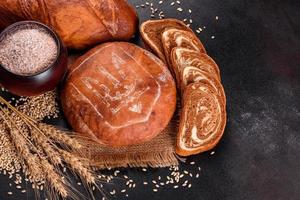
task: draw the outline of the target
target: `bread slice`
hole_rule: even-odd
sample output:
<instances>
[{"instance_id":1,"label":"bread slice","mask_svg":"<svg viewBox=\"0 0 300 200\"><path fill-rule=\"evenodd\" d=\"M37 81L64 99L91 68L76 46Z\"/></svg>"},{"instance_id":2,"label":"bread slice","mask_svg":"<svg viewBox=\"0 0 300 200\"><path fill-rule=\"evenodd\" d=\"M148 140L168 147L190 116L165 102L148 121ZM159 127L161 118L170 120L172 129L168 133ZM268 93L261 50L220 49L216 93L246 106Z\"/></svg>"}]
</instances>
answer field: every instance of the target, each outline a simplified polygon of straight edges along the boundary
<instances>
[{"instance_id":1,"label":"bread slice","mask_svg":"<svg viewBox=\"0 0 300 200\"><path fill-rule=\"evenodd\" d=\"M189 31L180 30L176 28L166 28L163 32L161 38L167 63L170 67L172 65L170 56L171 52L174 47L182 47L202 53L206 54L206 51L202 43L194 33Z\"/></svg>"},{"instance_id":2,"label":"bread slice","mask_svg":"<svg viewBox=\"0 0 300 200\"><path fill-rule=\"evenodd\" d=\"M184 68L181 73L180 80L181 93L185 93L184 92L189 84L196 82L200 82L204 84L210 85L210 87L214 90L215 94L219 96L221 98L222 102L222 103L225 106L226 99L224 90L222 85L219 80L212 76L208 73L196 67L190 66L188 66Z\"/></svg>"},{"instance_id":3,"label":"bread slice","mask_svg":"<svg viewBox=\"0 0 300 200\"><path fill-rule=\"evenodd\" d=\"M200 153L212 149L220 140L224 132L226 124L226 111L224 106L223 106L221 97L217 95L213 88L210 85L199 82L189 84L186 89L183 98L184 104L181 116L179 130L177 137L176 148L176 154L183 156L187 156Z\"/></svg>"},{"instance_id":4,"label":"bread slice","mask_svg":"<svg viewBox=\"0 0 300 200\"><path fill-rule=\"evenodd\" d=\"M178 30L183 30L191 32L193 32L192 30L181 21L176 19L163 19L161 20L150 20L146 21L141 24L140 29L141 36L145 44L149 47L150 47L153 52L162 60L166 63L166 59L164 53L163 46L161 40L161 35L163 31L167 28L171 28L169 27L180 29Z\"/></svg>"},{"instance_id":5,"label":"bread slice","mask_svg":"<svg viewBox=\"0 0 300 200\"><path fill-rule=\"evenodd\" d=\"M198 68L203 71L206 72L217 79L217 80L221 81L219 68L218 66L212 58L206 54L198 52L181 47L175 47L171 52L171 54L170 59L172 64L171 65L172 67L177 80L177 82L180 78L181 73L184 68L188 66L192 66Z\"/></svg>"}]
</instances>

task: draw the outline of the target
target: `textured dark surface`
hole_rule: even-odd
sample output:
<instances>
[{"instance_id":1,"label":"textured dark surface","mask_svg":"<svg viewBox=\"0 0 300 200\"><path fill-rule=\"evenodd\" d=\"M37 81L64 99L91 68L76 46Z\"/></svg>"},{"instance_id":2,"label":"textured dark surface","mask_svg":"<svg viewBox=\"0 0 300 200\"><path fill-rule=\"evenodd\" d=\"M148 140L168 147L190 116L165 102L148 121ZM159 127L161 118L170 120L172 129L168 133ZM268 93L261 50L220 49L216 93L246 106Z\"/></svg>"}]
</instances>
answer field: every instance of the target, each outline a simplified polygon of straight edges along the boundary
<instances>
[{"instance_id":1,"label":"textured dark surface","mask_svg":"<svg viewBox=\"0 0 300 200\"><path fill-rule=\"evenodd\" d=\"M205 30L199 35L208 52L219 64L228 102L228 121L225 133L221 142L215 149L214 156L207 153L189 158L189 161L193 160L202 168L199 179L193 179L193 187L189 189L176 189L168 188L160 189L158 193L153 193L150 187L144 187L140 182L145 179L150 179L168 173L167 169L156 169L147 173L134 170L124 170L123 173L132 176L138 183L136 189L129 193L128 199L138 200L143 199L203 200L211 199L238 200L242 199L271 200L293 200L300 199L300 41L300 8L299 1L275 1L255 0L251 1L241 0L226 1L210 0L182 0L181 8L192 8L193 29L206 26ZM32 193L23 195L17 192L10 198L6 194L9 189L6 177L1 177L0 199L33 199ZM167 17L186 18L187 12L180 13L176 12L176 7L170 7L171 0L161 5ZM138 9L141 21L147 19L150 14ZM190 165L182 164L181 168L190 169ZM215 20L215 15L219 16L219 21ZM123 199L123 197L116 197L111 199ZM213 34L216 39L210 39ZM143 1L130 1L135 3ZM115 187L119 187L117 181Z\"/></svg>"}]
</instances>

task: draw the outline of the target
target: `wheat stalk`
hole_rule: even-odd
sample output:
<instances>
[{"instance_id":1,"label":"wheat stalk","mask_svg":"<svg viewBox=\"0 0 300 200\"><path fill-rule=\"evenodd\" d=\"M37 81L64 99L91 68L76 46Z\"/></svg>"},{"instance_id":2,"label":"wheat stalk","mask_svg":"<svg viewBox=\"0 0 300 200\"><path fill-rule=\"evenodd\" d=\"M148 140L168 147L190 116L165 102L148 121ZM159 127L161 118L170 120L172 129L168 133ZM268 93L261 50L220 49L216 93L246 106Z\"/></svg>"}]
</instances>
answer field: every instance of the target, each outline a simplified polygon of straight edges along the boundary
<instances>
[{"instance_id":1,"label":"wheat stalk","mask_svg":"<svg viewBox=\"0 0 300 200\"><path fill-rule=\"evenodd\" d=\"M73 149L78 149L82 148L82 145L76 140L78 139L73 138L69 135L62 131L50 125L45 124L41 123L38 124L39 129L45 133L45 135L46 135L56 142L60 144L62 144Z\"/></svg>"},{"instance_id":2,"label":"wheat stalk","mask_svg":"<svg viewBox=\"0 0 300 200\"><path fill-rule=\"evenodd\" d=\"M74 171L78 173L87 183L91 184L95 184L95 177L89 169L85 167L83 163L78 159L78 157L71 154L70 153L63 150L60 150L60 152L65 161L73 170Z\"/></svg>"},{"instance_id":3,"label":"wheat stalk","mask_svg":"<svg viewBox=\"0 0 300 200\"><path fill-rule=\"evenodd\" d=\"M24 118L25 123L28 125L28 123L35 128L41 132L43 132L52 139L59 143L73 148L78 149L82 148L82 145L75 139L69 136L69 135L62 131L50 125L45 124L41 123L38 123L34 120L28 116L24 114L18 110L9 103L2 97L0 95L0 101L13 111L23 118Z\"/></svg>"},{"instance_id":4,"label":"wheat stalk","mask_svg":"<svg viewBox=\"0 0 300 200\"><path fill-rule=\"evenodd\" d=\"M30 129L31 135L31 136L36 143L39 144L52 163L57 166L62 164L62 160L60 154L54 149L53 145L49 143L49 139L42 134L38 134L40 133L35 129Z\"/></svg>"},{"instance_id":5,"label":"wheat stalk","mask_svg":"<svg viewBox=\"0 0 300 200\"><path fill-rule=\"evenodd\" d=\"M64 167L65 162L71 170L80 176L83 182L96 185L96 179L90 165L90 161L85 158L81 158L78 153L82 147L79 138L74 138L59 130L52 126L37 122L18 110L1 97L0 98L0 102L6 105L11 111L4 109L1 105L1 117L7 125L13 142L20 156L25 163L24 168L28 170L29 177L36 177L43 176L39 179L33 182L37 182L43 179L48 181L44 184L49 185L48 191L52 191L51 189L64 198L70 198L77 199L73 191L75 191L68 181L63 179L61 175L60 166ZM13 116L14 120L10 117ZM57 142L60 146L56 145Z\"/></svg>"},{"instance_id":6,"label":"wheat stalk","mask_svg":"<svg viewBox=\"0 0 300 200\"><path fill-rule=\"evenodd\" d=\"M42 159L41 161L43 169L47 172L46 174L46 178L47 180L50 184L53 189L60 194L63 198L67 198L68 196L68 192L66 188L65 190L65 182L63 178L57 174L55 170L51 164L45 159Z\"/></svg>"},{"instance_id":7,"label":"wheat stalk","mask_svg":"<svg viewBox=\"0 0 300 200\"><path fill-rule=\"evenodd\" d=\"M27 142L23 135L22 131L18 128L19 127L15 128L12 126L17 126L14 124L9 122L12 122L10 117L7 114L5 110L1 107L1 117L7 126L10 130L10 134L14 145L24 163L27 163L26 166L28 168L28 172L31 177L36 177L38 180L40 177L40 173L38 165L39 166L38 162L36 160L36 156L33 154L31 152ZM8 117L9 121L5 118Z\"/></svg>"}]
</instances>

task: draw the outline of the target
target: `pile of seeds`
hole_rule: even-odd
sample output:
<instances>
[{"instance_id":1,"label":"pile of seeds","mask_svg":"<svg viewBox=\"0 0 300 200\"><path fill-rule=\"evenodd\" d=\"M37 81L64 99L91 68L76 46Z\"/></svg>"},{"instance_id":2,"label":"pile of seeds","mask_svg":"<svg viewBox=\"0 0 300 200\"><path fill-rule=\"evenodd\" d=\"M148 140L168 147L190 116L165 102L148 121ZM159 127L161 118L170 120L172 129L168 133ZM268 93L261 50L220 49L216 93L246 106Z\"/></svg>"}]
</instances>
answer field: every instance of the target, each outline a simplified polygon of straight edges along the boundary
<instances>
[{"instance_id":1,"label":"pile of seeds","mask_svg":"<svg viewBox=\"0 0 300 200\"><path fill-rule=\"evenodd\" d=\"M57 95L56 91L51 91L46 93L45 93L38 96L28 97L22 97L15 102L15 106L18 106L18 108L21 112L25 113L30 117L34 119L39 121L44 119L46 118L50 119L53 118L57 118L59 113L57 101Z\"/></svg>"},{"instance_id":2,"label":"pile of seeds","mask_svg":"<svg viewBox=\"0 0 300 200\"><path fill-rule=\"evenodd\" d=\"M25 113L30 117L38 121L40 121L46 118L49 119L58 117L59 111L57 100L57 91L55 90L36 96L28 97L22 97L14 98L16 97L11 97L8 102L15 106L16 107L23 113ZM2 88L0 90L3 94L8 92L6 89Z\"/></svg>"}]
</instances>

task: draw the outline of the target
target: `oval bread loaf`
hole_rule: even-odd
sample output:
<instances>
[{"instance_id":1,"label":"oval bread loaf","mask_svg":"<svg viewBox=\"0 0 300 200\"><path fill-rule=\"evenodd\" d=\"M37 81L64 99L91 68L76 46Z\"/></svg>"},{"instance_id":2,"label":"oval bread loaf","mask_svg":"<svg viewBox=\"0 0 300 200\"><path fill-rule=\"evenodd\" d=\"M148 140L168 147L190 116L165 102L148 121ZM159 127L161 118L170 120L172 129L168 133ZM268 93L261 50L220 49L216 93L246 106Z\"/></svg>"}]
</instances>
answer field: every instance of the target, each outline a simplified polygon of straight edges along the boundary
<instances>
[{"instance_id":1,"label":"oval bread loaf","mask_svg":"<svg viewBox=\"0 0 300 200\"><path fill-rule=\"evenodd\" d=\"M138 21L137 13L134 8L125 0L1 0L0 7L0 29L4 28L13 23L18 21L29 20L34 20L46 24L54 29L67 47L77 49L88 48L102 42L114 40L130 40L137 31Z\"/></svg>"}]
</instances>

